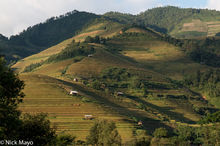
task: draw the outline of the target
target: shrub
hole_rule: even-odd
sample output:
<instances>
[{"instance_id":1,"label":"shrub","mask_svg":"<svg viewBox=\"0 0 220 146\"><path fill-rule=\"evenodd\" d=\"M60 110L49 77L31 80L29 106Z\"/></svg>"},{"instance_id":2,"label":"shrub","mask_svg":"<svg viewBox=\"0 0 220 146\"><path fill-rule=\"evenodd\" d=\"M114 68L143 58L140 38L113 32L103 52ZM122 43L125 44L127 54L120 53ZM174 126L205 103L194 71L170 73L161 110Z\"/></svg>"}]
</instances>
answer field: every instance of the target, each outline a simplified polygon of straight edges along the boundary
<instances>
[{"instance_id":1,"label":"shrub","mask_svg":"<svg viewBox=\"0 0 220 146\"><path fill-rule=\"evenodd\" d=\"M167 137L168 135L168 131L164 128L158 128L154 131L153 136L157 138Z\"/></svg>"},{"instance_id":2,"label":"shrub","mask_svg":"<svg viewBox=\"0 0 220 146\"><path fill-rule=\"evenodd\" d=\"M87 143L93 145L104 145L106 146L119 145L117 146L121 145L121 137L118 133L115 123L110 121L104 120L97 120L92 127L91 127L89 136L87 136Z\"/></svg>"}]
</instances>

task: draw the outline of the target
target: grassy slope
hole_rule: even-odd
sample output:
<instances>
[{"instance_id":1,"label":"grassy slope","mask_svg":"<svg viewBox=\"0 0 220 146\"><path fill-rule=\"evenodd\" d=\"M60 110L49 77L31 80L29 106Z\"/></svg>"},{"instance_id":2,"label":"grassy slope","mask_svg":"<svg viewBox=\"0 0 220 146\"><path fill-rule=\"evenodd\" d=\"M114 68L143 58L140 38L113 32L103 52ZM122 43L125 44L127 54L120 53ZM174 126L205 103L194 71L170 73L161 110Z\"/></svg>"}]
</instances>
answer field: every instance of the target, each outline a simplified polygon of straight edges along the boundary
<instances>
[{"instance_id":1,"label":"grassy slope","mask_svg":"<svg viewBox=\"0 0 220 146\"><path fill-rule=\"evenodd\" d=\"M196 38L204 36L215 36L220 30L220 21L212 20L214 21L208 21L197 19L188 19L188 21L186 22L181 22L176 26L175 27L170 33L172 35L176 37L192 38Z\"/></svg>"},{"instance_id":2,"label":"grassy slope","mask_svg":"<svg viewBox=\"0 0 220 146\"><path fill-rule=\"evenodd\" d=\"M38 63L45 60L50 56L58 53L64 49L67 45L71 43L73 39L77 41L82 41L88 36L94 36L98 35L104 37L110 37L115 35L119 33L119 32L122 28L122 25L118 23L105 20L103 20L103 22L96 21L91 24L87 26L77 35L60 43L57 45L51 47L37 54L32 55L21 60L16 63L13 67L14 68L18 68L16 69L20 72L22 72L25 67L33 63ZM111 27L108 27L109 26Z\"/></svg>"},{"instance_id":3,"label":"grassy slope","mask_svg":"<svg viewBox=\"0 0 220 146\"><path fill-rule=\"evenodd\" d=\"M80 98L76 96L72 96L68 95L70 89L75 89L82 88L77 91L86 90L88 89L84 89L79 85L73 84L69 82L65 82L48 76L33 74L24 74L19 77L26 82L26 87L24 91L26 95L26 97L23 104L19 105L22 112L34 113L45 112L49 114L49 117L52 123L56 126L59 133L68 133L76 136L80 139L84 139L88 133L93 121L89 120L83 120L85 114L92 114L96 118L106 119L110 119L117 122L118 129L124 140L127 140L131 138L131 130L134 125L129 123L125 122L126 118L120 115L111 109L94 103L84 103ZM82 97L89 97L85 92Z\"/></svg>"},{"instance_id":4,"label":"grassy slope","mask_svg":"<svg viewBox=\"0 0 220 146\"><path fill-rule=\"evenodd\" d=\"M182 70L186 70L187 73L192 71L189 67L203 68L204 66L191 62L179 49L165 42L157 40L153 35L153 39L143 41L139 40L116 40L112 41L107 45L112 45L116 48L124 48L120 53L106 51L106 46L94 44L96 52L93 57L85 57L81 62L74 63L72 59L65 60L61 62L46 64L38 68L32 73L19 75L26 83L26 87L25 92L27 96L24 102L19 108L25 112L48 112L52 122L57 125L60 132L64 130L83 139L87 134L92 121L86 121L82 120L83 114L92 114L99 118L106 118L116 121L121 135L124 141L130 140L132 136L132 130L137 126L136 122L132 121L133 118L144 120L144 126L150 134L157 127L172 127L172 122L194 123L199 120L200 116L193 111L192 106L194 104L201 106L206 106L205 102L201 101L174 99L159 99L155 96L159 94L169 95L173 95L192 94L184 89L156 90L150 91L153 93L151 98L142 98L137 96L132 98L126 98L119 100L114 98L110 95L92 89L84 86L80 83L73 83L72 79L75 77L84 78L88 78L92 76L96 76L104 69L108 67L118 67L127 68L141 77L146 78L153 82L166 83L170 82L166 79L166 75L178 78L182 78ZM60 52L71 39L33 56L24 59L23 64L17 64L13 66L22 69L26 65L32 61L40 62L42 59L46 59L48 56ZM100 34L103 36L118 33L121 28L118 24L115 27L115 31L111 30L104 33L103 26L106 26L102 23L95 26L90 26L74 38L82 39L91 34L95 35ZM92 103L82 103L83 100L76 97L71 97L67 95L69 89L79 90L82 95L92 101ZM134 32L149 33L138 28L131 28L126 32ZM147 111L137 108L141 104L147 105L148 109ZM162 121L163 117L170 117L169 121ZM80 106L75 107L74 104L80 104ZM187 63L187 67L183 65ZM65 70L65 74L61 73ZM53 49L57 50L54 53ZM130 92L136 92L131 90Z\"/></svg>"},{"instance_id":5,"label":"grassy slope","mask_svg":"<svg viewBox=\"0 0 220 146\"><path fill-rule=\"evenodd\" d=\"M150 27L157 31L170 34L171 35L180 38L194 38L208 36L213 36L217 33L218 33L220 29L219 22L220 22L219 11L203 9L181 8L170 6L166 6L164 7L159 7L151 9L148 10L137 15L133 15L114 12L111 12L104 14L107 17L118 20L120 22L124 23L131 24L135 22L141 25L146 25L144 26Z\"/></svg>"}]
</instances>

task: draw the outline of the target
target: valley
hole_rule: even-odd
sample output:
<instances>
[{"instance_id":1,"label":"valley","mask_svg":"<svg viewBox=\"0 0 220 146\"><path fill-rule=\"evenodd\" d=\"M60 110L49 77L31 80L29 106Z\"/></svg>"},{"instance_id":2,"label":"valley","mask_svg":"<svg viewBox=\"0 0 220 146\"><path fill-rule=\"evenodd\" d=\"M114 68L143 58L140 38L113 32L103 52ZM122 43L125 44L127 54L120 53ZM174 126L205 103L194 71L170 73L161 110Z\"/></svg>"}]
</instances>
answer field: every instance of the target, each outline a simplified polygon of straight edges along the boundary
<instances>
[{"instance_id":1,"label":"valley","mask_svg":"<svg viewBox=\"0 0 220 146\"><path fill-rule=\"evenodd\" d=\"M133 15L111 12L101 15L84 12L74 11L65 15L50 19L43 23L31 27L20 34L9 39L0 41L0 48L5 45L12 49L5 54L10 63L12 69L25 84L24 91L25 96L23 102L17 105L22 114L33 114L46 113L57 135L66 135L75 136L73 141L85 144L95 123L100 120L106 120L114 122L124 145L128 145L139 141L144 143L149 140L151 144L157 143L157 139L164 145L177 145L186 141L181 136L188 132L195 136L195 131L199 133L197 139L187 139L187 144L195 144L200 139L207 129L217 127L214 134L217 138L219 124L218 117L220 105L219 58L220 53L219 49L220 43L219 34L219 12L206 10L182 9L170 6L162 8L156 8L137 15ZM166 136L157 137L155 133L160 128L167 130ZM173 18L171 13L176 12L180 18ZM163 19L159 20L160 15L158 11L163 11ZM25 52L19 51L15 47L22 48ZM54 34L62 30L60 34ZM59 28L55 32L54 28ZM16 54L18 58L13 58Z\"/></svg>"}]
</instances>

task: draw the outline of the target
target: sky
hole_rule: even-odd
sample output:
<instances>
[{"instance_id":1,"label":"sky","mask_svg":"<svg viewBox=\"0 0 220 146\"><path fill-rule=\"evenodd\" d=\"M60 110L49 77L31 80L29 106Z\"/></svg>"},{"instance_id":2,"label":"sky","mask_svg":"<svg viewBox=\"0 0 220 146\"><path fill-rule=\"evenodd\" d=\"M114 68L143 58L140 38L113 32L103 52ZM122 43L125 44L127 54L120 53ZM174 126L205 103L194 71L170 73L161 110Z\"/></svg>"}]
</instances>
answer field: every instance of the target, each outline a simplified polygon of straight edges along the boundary
<instances>
[{"instance_id":1,"label":"sky","mask_svg":"<svg viewBox=\"0 0 220 146\"><path fill-rule=\"evenodd\" d=\"M162 6L168 6L168 5L181 7L182 8L204 8L220 10L220 0L0 0L0 33L8 37L17 34L25 29L30 26L43 22L47 19L53 16L58 16L70 11L76 10L83 11L92 12L98 14L102 14L111 11L116 11L126 13L137 14L151 8Z\"/></svg>"}]
</instances>

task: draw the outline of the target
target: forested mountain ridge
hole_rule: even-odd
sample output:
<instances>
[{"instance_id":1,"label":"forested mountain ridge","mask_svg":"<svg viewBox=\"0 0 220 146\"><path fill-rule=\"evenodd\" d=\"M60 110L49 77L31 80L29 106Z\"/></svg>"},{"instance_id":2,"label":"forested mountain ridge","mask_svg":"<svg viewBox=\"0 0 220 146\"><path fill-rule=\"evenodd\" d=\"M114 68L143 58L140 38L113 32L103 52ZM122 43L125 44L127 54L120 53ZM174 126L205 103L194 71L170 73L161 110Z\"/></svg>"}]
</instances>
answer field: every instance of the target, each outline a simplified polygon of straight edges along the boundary
<instances>
[{"instance_id":1,"label":"forested mountain ridge","mask_svg":"<svg viewBox=\"0 0 220 146\"><path fill-rule=\"evenodd\" d=\"M12 36L10 38L10 42L17 45L35 46L42 47L48 47L56 44L75 35L83 26L92 20L99 17L98 15L86 12L80 12L75 10L73 11L65 14L58 17L53 17L45 21L44 23L40 23L31 27L29 27L18 35Z\"/></svg>"},{"instance_id":2,"label":"forested mountain ridge","mask_svg":"<svg viewBox=\"0 0 220 146\"><path fill-rule=\"evenodd\" d=\"M219 11L203 9L194 9L190 8L184 9L176 7L170 6L165 7L160 7L151 9L137 15L118 13L120 12L109 12L103 15L98 15L91 13L84 12L80 12L75 10L71 12L65 14L58 17L53 17L49 19L44 22L30 27L25 30L19 34L8 38L0 34L0 49L1 53L5 55L7 60L16 61L20 59L39 52L49 47L57 44L62 41L72 37L82 30L88 24L93 22L97 18L96 22L101 21L101 17L110 21L124 25L133 25L150 28L158 32L166 34L176 38L192 39L197 38L205 38L208 36L217 36L220 31L220 13ZM217 49L215 44L211 49ZM204 62L200 59L197 59L197 61ZM189 46L188 43L184 46Z\"/></svg>"},{"instance_id":3,"label":"forested mountain ridge","mask_svg":"<svg viewBox=\"0 0 220 146\"><path fill-rule=\"evenodd\" d=\"M80 12L75 10L73 11L65 14L58 17L53 17L49 19L42 23L37 24L33 26L29 27L25 30L17 35L13 36L12 35L9 39L0 34L0 49L1 53L5 55L7 60L13 61L14 60L18 60L20 59L39 52L62 41L72 37L78 32L88 23L94 19L101 17L95 14L84 12Z\"/></svg>"},{"instance_id":4,"label":"forested mountain ridge","mask_svg":"<svg viewBox=\"0 0 220 146\"><path fill-rule=\"evenodd\" d=\"M161 7L150 9L137 15L124 14L116 12L114 12L106 13L105 16L113 18L119 21L119 22L128 23L136 23L143 26L152 28L160 32L170 34L176 37L185 37L212 36L216 34L220 29L216 26L219 24L220 16L220 12L215 10L202 9L186 8L180 8L172 6L169 6L165 7Z\"/></svg>"}]
</instances>

